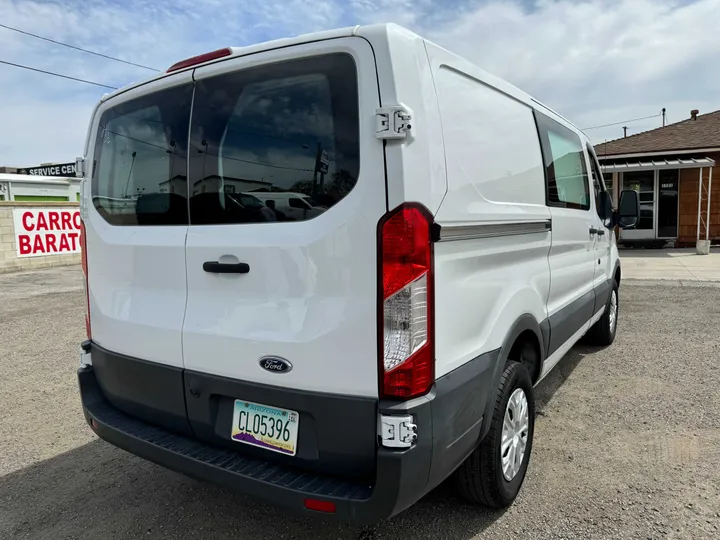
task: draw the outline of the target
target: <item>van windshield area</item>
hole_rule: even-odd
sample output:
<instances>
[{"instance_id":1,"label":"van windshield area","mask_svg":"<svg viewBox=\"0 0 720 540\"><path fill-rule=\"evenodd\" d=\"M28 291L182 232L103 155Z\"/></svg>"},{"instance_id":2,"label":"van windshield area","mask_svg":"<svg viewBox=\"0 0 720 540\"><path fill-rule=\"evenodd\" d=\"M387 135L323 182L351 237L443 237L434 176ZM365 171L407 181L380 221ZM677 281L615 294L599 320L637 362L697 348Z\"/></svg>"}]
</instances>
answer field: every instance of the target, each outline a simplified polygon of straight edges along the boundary
<instances>
[{"instance_id":1,"label":"van windshield area","mask_svg":"<svg viewBox=\"0 0 720 540\"><path fill-rule=\"evenodd\" d=\"M265 65L199 80L191 85L158 92L119 105L103 113L98 131L92 187L94 205L105 219L114 225L207 225L312 220L338 203L355 187L359 173L359 117L356 63L350 55L337 53Z\"/></svg>"}]
</instances>

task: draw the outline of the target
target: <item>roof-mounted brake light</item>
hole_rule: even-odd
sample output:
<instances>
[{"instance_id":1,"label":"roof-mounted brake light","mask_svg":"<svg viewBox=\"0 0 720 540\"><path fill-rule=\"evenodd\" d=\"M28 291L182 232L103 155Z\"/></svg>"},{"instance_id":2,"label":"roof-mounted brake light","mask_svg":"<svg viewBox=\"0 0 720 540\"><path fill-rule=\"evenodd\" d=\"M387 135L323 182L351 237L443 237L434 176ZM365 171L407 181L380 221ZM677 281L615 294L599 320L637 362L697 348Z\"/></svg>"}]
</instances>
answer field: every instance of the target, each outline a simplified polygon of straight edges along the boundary
<instances>
[{"instance_id":1,"label":"roof-mounted brake light","mask_svg":"<svg viewBox=\"0 0 720 540\"><path fill-rule=\"evenodd\" d=\"M218 49L218 50L192 57L178 62L172 65L167 71L168 73L196 65L227 56L232 55L232 50L229 48Z\"/></svg>"}]
</instances>

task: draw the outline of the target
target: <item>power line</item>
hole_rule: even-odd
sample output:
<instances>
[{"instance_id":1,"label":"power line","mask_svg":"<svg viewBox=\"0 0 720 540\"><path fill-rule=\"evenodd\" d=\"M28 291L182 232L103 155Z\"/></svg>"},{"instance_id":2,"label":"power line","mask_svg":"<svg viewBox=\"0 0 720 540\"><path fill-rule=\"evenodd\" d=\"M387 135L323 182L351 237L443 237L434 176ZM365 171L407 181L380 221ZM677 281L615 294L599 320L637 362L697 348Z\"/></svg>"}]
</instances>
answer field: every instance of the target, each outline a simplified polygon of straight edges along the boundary
<instances>
[{"instance_id":1,"label":"power line","mask_svg":"<svg viewBox=\"0 0 720 540\"><path fill-rule=\"evenodd\" d=\"M115 132L109 129L101 124L99 127L102 128L101 134L110 133L117 136L126 138L130 140L151 146L164 151L164 152L178 155L175 151L162 146L129 136L121 133Z\"/></svg>"},{"instance_id":2,"label":"power line","mask_svg":"<svg viewBox=\"0 0 720 540\"><path fill-rule=\"evenodd\" d=\"M0 24L0 27L42 40L59 45L90 54L112 60L141 68L158 72L161 70L131 62L107 55L99 53L58 41L35 34L12 27L4 24Z\"/></svg>"},{"instance_id":3,"label":"power line","mask_svg":"<svg viewBox=\"0 0 720 540\"><path fill-rule=\"evenodd\" d=\"M586 128L581 128L584 130L582 131L601 128L619 125L626 123L655 118L662 116L662 113L654 115L640 118L626 120L622 121L608 124L590 127Z\"/></svg>"},{"instance_id":4,"label":"power line","mask_svg":"<svg viewBox=\"0 0 720 540\"><path fill-rule=\"evenodd\" d=\"M54 76L66 79L84 83L97 86L115 90L118 88L115 87L95 82L77 78L52 72L30 67L23 65L0 60L0 64L4 64L28 70Z\"/></svg>"},{"instance_id":5,"label":"power line","mask_svg":"<svg viewBox=\"0 0 720 540\"><path fill-rule=\"evenodd\" d=\"M246 163L260 166L273 168L287 170L292 170L304 172L313 172L313 169L309 169L276 165L247 160L223 155L215 154L209 152L203 149L191 144L190 146L200 152L204 152L208 155L213 157L217 157L224 160L228 160Z\"/></svg>"},{"instance_id":6,"label":"power line","mask_svg":"<svg viewBox=\"0 0 720 540\"><path fill-rule=\"evenodd\" d=\"M236 161L260 166L286 170L292 170L304 172L313 172L313 169L309 169L276 165L264 163L226 156L220 156L191 144L190 146L195 149L208 155L226 160ZM121 133L115 132L101 125L100 128L106 132L121 137L153 147L157 148L171 154L177 154L174 150L170 150L162 146L139 139Z\"/></svg>"}]
</instances>

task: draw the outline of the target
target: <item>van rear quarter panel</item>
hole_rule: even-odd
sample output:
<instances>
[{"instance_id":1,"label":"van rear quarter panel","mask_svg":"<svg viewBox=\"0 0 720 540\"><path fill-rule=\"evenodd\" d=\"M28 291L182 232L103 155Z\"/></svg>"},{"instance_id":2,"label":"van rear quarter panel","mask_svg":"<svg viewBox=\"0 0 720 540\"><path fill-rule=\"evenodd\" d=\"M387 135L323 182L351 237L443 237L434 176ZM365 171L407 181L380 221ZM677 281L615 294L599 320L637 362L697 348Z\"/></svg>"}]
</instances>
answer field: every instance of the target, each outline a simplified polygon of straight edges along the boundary
<instances>
[{"instance_id":1,"label":"van rear quarter panel","mask_svg":"<svg viewBox=\"0 0 720 540\"><path fill-rule=\"evenodd\" d=\"M447 192L435 218L445 231L470 226L495 225L546 222L552 217L545 203L545 184L542 157L532 110L523 94L435 45L427 43L427 52L437 92L444 141L447 178ZM436 376L442 376L483 353L500 348L514 323L523 315L530 314L539 323L547 318L546 303L550 282L548 259L552 232L543 230L535 233L476 238L438 242L435 247L436 327Z\"/></svg>"},{"instance_id":2,"label":"van rear quarter panel","mask_svg":"<svg viewBox=\"0 0 720 540\"><path fill-rule=\"evenodd\" d=\"M383 25L363 26L358 29L357 35L365 38L372 44L377 67L381 106L403 105L413 115L410 123L412 127L404 139L385 141L385 153L388 209L392 209L405 202L420 202L434 215L438 209L447 190L441 125L436 93L423 39L414 33L395 25Z\"/></svg>"}]
</instances>

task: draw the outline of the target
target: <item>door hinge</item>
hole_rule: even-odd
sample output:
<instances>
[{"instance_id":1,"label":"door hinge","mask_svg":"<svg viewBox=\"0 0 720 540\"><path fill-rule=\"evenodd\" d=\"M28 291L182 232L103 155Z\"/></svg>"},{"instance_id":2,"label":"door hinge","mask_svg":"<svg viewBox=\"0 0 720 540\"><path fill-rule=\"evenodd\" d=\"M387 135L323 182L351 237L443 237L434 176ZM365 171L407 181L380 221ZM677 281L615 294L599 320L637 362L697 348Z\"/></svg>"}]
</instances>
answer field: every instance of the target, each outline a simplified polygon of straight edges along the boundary
<instances>
[{"instance_id":1,"label":"door hinge","mask_svg":"<svg viewBox=\"0 0 720 540\"><path fill-rule=\"evenodd\" d=\"M75 176L80 179L80 184L79 188L80 192L80 213L82 221L86 221L88 216L87 200L85 194L86 181L85 174L85 159L81 157L77 157L75 163Z\"/></svg>"},{"instance_id":2,"label":"door hinge","mask_svg":"<svg viewBox=\"0 0 720 540\"><path fill-rule=\"evenodd\" d=\"M86 185L86 179L82 178L80 182L80 215L82 221L88 221L88 211L87 198L85 193Z\"/></svg>"},{"instance_id":3,"label":"door hinge","mask_svg":"<svg viewBox=\"0 0 720 540\"><path fill-rule=\"evenodd\" d=\"M77 157L75 163L75 176L79 178L83 178L85 175L85 162L84 158L80 157Z\"/></svg>"},{"instance_id":4,"label":"door hinge","mask_svg":"<svg viewBox=\"0 0 720 540\"><path fill-rule=\"evenodd\" d=\"M376 109L376 137L380 139L401 139L406 138L407 132L411 130L411 126L410 121L412 117L411 113L403 106L390 106Z\"/></svg>"},{"instance_id":5,"label":"door hinge","mask_svg":"<svg viewBox=\"0 0 720 540\"><path fill-rule=\"evenodd\" d=\"M411 446L417 438L417 426L413 421L413 417L409 415L401 416L392 416L380 415L381 425L381 437L383 446L391 448L407 448Z\"/></svg>"}]
</instances>

